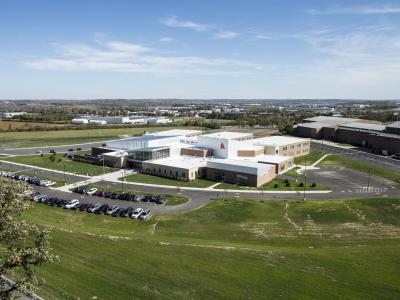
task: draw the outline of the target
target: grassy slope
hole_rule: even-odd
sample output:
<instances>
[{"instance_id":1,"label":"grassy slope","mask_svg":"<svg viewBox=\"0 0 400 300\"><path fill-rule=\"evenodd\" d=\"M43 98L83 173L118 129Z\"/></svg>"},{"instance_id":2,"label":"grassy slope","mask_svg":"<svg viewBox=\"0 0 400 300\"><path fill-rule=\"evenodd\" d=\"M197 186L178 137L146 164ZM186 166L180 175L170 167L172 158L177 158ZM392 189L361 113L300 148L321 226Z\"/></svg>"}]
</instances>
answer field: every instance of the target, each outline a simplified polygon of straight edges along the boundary
<instances>
[{"instance_id":1,"label":"grassy slope","mask_svg":"<svg viewBox=\"0 0 400 300\"><path fill-rule=\"evenodd\" d=\"M257 188L253 187L236 185L232 184L223 183L216 186L215 189L227 189L250 190L266 190L289 191L300 191L304 190L304 187L299 186L299 183L303 181L302 177L299 176L297 184L294 180L289 180L290 185L289 187L284 183L284 179L280 178L276 178L265 184ZM315 187L312 187L312 181L307 184L307 190L329 190L329 187L321 184L317 183ZM279 186L274 188L275 184Z\"/></svg>"},{"instance_id":2,"label":"grassy slope","mask_svg":"<svg viewBox=\"0 0 400 300\"><path fill-rule=\"evenodd\" d=\"M60 171L64 171L64 165L66 172L84 174L99 175L103 173L103 168L104 167L87 163L79 162L63 157L63 154L59 153L60 154L56 154L56 158L54 162L50 160L50 154L46 154L42 156L38 155L20 156L5 158L2 160L9 161L24 164L36 166ZM116 169L105 167L105 173L111 172L116 170Z\"/></svg>"},{"instance_id":3,"label":"grassy slope","mask_svg":"<svg viewBox=\"0 0 400 300\"><path fill-rule=\"evenodd\" d=\"M215 182L207 180L201 179L199 179L189 182L182 181L166 178L161 177L137 173L139 174L133 174L126 177L124 178L128 182L134 182L152 184L163 185L183 187L188 187L205 188L215 184Z\"/></svg>"},{"instance_id":4,"label":"grassy slope","mask_svg":"<svg viewBox=\"0 0 400 300\"><path fill-rule=\"evenodd\" d=\"M52 245L60 256L60 262L39 268L39 272L47 281L39 293L47 299L89 299L96 296L100 299L216 299L266 299L338 299L397 299L400 293L400 199L387 198L364 201L289 202L244 200L216 201L199 210L178 216L154 217L148 222L113 218L63 210L38 204L25 217L38 224L54 226Z\"/></svg>"},{"instance_id":5,"label":"grassy slope","mask_svg":"<svg viewBox=\"0 0 400 300\"><path fill-rule=\"evenodd\" d=\"M0 132L0 144L11 143L15 143L15 147L37 147L49 145L60 145L71 144L86 143L94 141L103 141L109 139L126 137L140 135L144 133L144 131L153 132L172 129L176 127L148 127L142 128L136 127L138 128L117 128L78 130L41 131L19 132Z\"/></svg>"}]
</instances>

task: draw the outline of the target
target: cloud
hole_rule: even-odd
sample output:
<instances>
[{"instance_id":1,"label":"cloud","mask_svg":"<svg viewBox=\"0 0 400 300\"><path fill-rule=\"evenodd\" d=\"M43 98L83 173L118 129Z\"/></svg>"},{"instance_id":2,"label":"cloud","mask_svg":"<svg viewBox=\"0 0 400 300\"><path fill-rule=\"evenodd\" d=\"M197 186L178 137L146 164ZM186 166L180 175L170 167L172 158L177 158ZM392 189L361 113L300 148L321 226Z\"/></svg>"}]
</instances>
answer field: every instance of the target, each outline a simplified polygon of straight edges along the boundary
<instances>
[{"instance_id":1,"label":"cloud","mask_svg":"<svg viewBox=\"0 0 400 300\"><path fill-rule=\"evenodd\" d=\"M170 42L174 41L174 38L170 37L163 37L158 40L161 42Z\"/></svg>"},{"instance_id":2,"label":"cloud","mask_svg":"<svg viewBox=\"0 0 400 300\"><path fill-rule=\"evenodd\" d=\"M186 28L191 29L197 31L208 31L210 28L210 26L203 24L197 23L189 20L183 21L178 20L175 16L172 16L161 20L161 23L169 27Z\"/></svg>"},{"instance_id":3,"label":"cloud","mask_svg":"<svg viewBox=\"0 0 400 300\"><path fill-rule=\"evenodd\" d=\"M219 31L215 33L215 37L218 39L233 39L237 37L238 35L238 33L233 31Z\"/></svg>"},{"instance_id":4,"label":"cloud","mask_svg":"<svg viewBox=\"0 0 400 300\"><path fill-rule=\"evenodd\" d=\"M100 42L96 41L95 45L83 44L53 44L57 56L53 57L45 58L22 62L27 67L33 69L45 71L101 71L124 72L148 72L165 74L176 73L207 74L215 75L222 74L239 74L259 72L266 67L249 61L195 56L168 56L155 49L141 45L119 41L104 41Z\"/></svg>"},{"instance_id":5,"label":"cloud","mask_svg":"<svg viewBox=\"0 0 400 300\"><path fill-rule=\"evenodd\" d=\"M358 14L364 15L387 14L400 14L400 6L395 6L397 7L391 6L349 6L347 7L343 6L336 6L338 7L333 7L321 10L315 9L309 9L304 12L313 15L322 15L345 14Z\"/></svg>"}]
</instances>

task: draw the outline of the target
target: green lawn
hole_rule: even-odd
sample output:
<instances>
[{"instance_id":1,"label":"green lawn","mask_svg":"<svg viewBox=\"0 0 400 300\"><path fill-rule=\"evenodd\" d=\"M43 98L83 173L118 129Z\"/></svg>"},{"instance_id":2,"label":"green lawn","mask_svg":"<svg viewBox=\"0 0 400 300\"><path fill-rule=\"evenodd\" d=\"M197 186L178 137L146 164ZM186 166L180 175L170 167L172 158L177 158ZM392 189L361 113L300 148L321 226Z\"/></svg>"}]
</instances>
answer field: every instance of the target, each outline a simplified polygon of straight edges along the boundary
<instances>
[{"instance_id":1,"label":"green lawn","mask_svg":"<svg viewBox=\"0 0 400 300\"><path fill-rule=\"evenodd\" d=\"M39 155L20 156L5 158L2 160L9 161L29 165L60 171L64 171L64 165L66 172L83 174L84 175L88 174L93 175L98 175L103 174L103 168L104 167L87 163L74 161L70 159L63 156L64 155L60 153L55 155L55 161L50 160L51 156L50 154ZM116 171L116 169L105 167L105 173Z\"/></svg>"},{"instance_id":2,"label":"green lawn","mask_svg":"<svg viewBox=\"0 0 400 300\"><path fill-rule=\"evenodd\" d=\"M122 185L120 184L111 185L103 186L94 184L90 184L85 187L94 187L98 189L113 192L123 192L127 193L128 192L133 194L142 195L154 195L154 193L150 193L132 190L133 189L125 189L127 188L122 189ZM183 195L171 194L158 194L160 195L169 200L168 201L165 205L177 205L185 203L189 201L189 198Z\"/></svg>"},{"instance_id":3,"label":"green lawn","mask_svg":"<svg viewBox=\"0 0 400 300\"><path fill-rule=\"evenodd\" d=\"M137 174L133 174L125 177L126 182L133 182L150 184L165 185L170 186L185 187L202 188L206 188L216 183L216 182L211 181L203 179L197 179L193 181L189 182L182 181L166 178L144 174L139 173Z\"/></svg>"},{"instance_id":4,"label":"green lawn","mask_svg":"<svg viewBox=\"0 0 400 300\"><path fill-rule=\"evenodd\" d=\"M174 216L155 216L145 223L136 220L115 218L65 210L38 204L25 215L26 219L41 225L53 227L51 244L60 258L58 262L38 268L39 275L46 280L38 294L47 299L262 299L399 299L400 292L400 199L378 198L365 200L329 201L312 201L300 202L241 200L215 201L199 210Z\"/></svg>"},{"instance_id":5,"label":"green lawn","mask_svg":"<svg viewBox=\"0 0 400 300\"><path fill-rule=\"evenodd\" d=\"M68 130L46 131L13 132L0 132L0 144L10 144L15 148L52 146L63 145L70 145L83 143L103 141L105 140L122 138L126 137L142 135L145 131L149 132L153 132L167 130L176 128L178 127L138 127L130 128L111 128L101 129L101 128L82 130ZM191 127L185 127L183 128L191 129Z\"/></svg>"},{"instance_id":6,"label":"green lawn","mask_svg":"<svg viewBox=\"0 0 400 300\"><path fill-rule=\"evenodd\" d=\"M288 180L290 186L287 186L285 179L280 178L276 178L269 182L257 188L253 187L237 185L225 183L222 183L214 187L216 189L227 189L250 190L262 190L293 191L300 191L304 190L304 186L299 185L304 181L300 175L297 183L293 180ZM321 184L316 183L314 187L312 186L312 182L307 182L307 190L329 190L329 187Z\"/></svg>"},{"instance_id":7,"label":"green lawn","mask_svg":"<svg viewBox=\"0 0 400 300\"><path fill-rule=\"evenodd\" d=\"M308 165L312 164L325 155L326 153L316 150L311 150L309 154L297 157L294 158L294 163L300 165L304 165L306 161L307 165Z\"/></svg>"}]
</instances>

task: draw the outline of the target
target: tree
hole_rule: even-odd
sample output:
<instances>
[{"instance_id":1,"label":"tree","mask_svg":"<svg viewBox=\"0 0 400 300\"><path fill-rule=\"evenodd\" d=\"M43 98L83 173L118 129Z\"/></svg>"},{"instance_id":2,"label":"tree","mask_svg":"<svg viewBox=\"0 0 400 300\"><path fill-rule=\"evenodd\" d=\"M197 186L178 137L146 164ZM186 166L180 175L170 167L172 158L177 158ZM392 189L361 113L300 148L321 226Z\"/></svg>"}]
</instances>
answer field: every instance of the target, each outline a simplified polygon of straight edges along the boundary
<instances>
[{"instance_id":1,"label":"tree","mask_svg":"<svg viewBox=\"0 0 400 300\"><path fill-rule=\"evenodd\" d=\"M31 189L26 183L0 177L0 277L10 277L13 283L6 284L0 284L0 299L12 299L22 294L28 294L37 290L40 282L39 278L35 274L35 268L58 258L52 254L49 242L49 230L41 228L22 219L22 213L30 207L29 196Z\"/></svg>"}]
</instances>

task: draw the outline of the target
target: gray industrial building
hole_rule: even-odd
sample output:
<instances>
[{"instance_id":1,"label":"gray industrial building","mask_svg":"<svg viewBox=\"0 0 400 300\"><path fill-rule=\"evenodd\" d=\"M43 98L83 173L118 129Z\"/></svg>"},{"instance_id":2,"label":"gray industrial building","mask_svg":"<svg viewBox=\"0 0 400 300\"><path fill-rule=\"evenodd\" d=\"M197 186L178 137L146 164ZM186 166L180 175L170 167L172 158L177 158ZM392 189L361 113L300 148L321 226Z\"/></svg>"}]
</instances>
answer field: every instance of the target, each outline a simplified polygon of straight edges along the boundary
<instances>
[{"instance_id":1,"label":"gray industrial building","mask_svg":"<svg viewBox=\"0 0 400 300\"><path fill-rule=\"evenodd\" d=\"M335 142L351 144L359 147L368 148L371 152L379 154L390 155L400 152L400 122L396 122L387 125L379 124L372 121L359 119L323 116L319 116L303 120L304 123L298 124L294 130L294 135L301 137L329 140Z\"/></svg>"}]
</instances>

